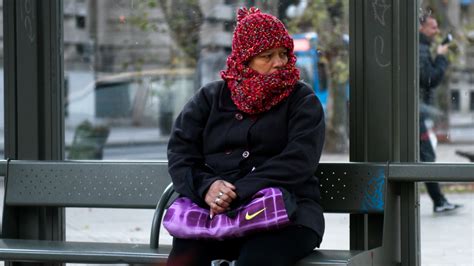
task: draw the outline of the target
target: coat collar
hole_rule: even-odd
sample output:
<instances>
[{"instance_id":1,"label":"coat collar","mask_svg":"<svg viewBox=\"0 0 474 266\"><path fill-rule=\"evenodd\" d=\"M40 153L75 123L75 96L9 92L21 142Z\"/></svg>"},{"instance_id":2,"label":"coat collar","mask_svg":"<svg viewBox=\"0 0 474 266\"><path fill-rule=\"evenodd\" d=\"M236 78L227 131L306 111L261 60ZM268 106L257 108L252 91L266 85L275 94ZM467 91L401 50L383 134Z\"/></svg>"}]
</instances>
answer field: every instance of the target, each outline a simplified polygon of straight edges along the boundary
<instances>
[{"instance_id":1,"label":"coat collar","mask_svg":"<svg viewBox=\"0 0 474 266\"><path fill-rule=\"evenodd\" d=\"M429 46L430 46L432 42L427 36L420 32L419 35L419 37L420 43L425 44Z\"/></svg>"},{"instance_id":2,"label":"coat collar","mask_svg":"<svg viewBox=\"0 0 474 266\"><path fill-rule=\"evenodd\" d=\"M222 85L219 94L219 109L225 111L238 111L237 107L232 100L231 97L230 89L227 86L226 82L224 81L223 80Z\"/></svg>"}]
</instances>

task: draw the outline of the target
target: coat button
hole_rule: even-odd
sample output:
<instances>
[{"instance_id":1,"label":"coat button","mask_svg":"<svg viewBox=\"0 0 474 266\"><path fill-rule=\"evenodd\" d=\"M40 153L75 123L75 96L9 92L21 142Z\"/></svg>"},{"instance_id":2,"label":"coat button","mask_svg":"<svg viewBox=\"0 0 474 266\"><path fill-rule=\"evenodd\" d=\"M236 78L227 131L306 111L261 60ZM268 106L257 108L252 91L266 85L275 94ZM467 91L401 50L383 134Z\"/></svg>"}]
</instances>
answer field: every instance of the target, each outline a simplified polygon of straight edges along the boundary
<instances>
[{"instance_id":1,"label":"coat button","mask_svg":"<svg viewBox=\"0 0 474 266\"><path fill-rule=\"evenodd\" d=\"M242 153L242 157L244 158L248 158L250 154L249 151L245 151Z\"/></svg>"},{"instance_id":2,"label":"coat button","mask_svg":"<svg viewBox=\"0 0 474 266\"><path fill-rule=\"evenodd\" d=\"M243 119L243 115L240 113L236 113L235 115L235 119L238 120L242 120Z\"/></svg>"}]
</instances>

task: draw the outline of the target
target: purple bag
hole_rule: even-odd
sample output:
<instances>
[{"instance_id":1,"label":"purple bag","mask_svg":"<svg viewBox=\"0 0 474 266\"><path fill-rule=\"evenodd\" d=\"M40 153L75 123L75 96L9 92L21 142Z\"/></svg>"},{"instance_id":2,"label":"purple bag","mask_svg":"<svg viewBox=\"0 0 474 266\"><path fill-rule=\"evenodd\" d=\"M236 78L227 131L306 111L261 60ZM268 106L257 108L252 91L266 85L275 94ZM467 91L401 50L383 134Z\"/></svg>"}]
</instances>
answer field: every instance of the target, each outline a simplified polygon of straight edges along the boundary
<instances>
[{"instance_id":1,"label":"purple bag","mask_svg":"<svg viewBox=\"0 0 474 266\"><path fill-rule=\"evenodd\" d=\"M265 188L256 193L247 204L235 209L235 215L231 215L224 213L217 215L210 219L209 209L203 209L186 197L180 197L175 200L168 209L163 220L163 225L173 237L187 239L210 239L221 240L239 237L255 232L272 230L285 227L290 224L290 216L285 205L285 201L288 202L287 198L279 188Z\"/></svg>"}]
</instances>

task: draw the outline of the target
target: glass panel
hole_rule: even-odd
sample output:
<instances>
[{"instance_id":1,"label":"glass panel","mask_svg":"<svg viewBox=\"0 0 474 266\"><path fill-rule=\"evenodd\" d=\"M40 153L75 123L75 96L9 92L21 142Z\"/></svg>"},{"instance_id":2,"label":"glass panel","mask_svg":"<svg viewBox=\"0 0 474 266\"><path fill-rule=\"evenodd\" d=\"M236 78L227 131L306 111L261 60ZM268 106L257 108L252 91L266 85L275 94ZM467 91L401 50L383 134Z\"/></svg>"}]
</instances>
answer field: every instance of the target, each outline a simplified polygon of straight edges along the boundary
<instances>
[{"instance_id":1,"label":"glass panel","mask_svg":"<svg viewBox=\"0 0 474 266\"><path fill-rule=\"evenodd\" d=\"M327 130L325 148L321 161L349 161L348 148L348 112L349 90L348 78L349 74L349 57L348 14L349 10L348 1L338 1L321 3L325 1L318 1L310 2L302 1L297 5L290 5L285 9L286 21L290 31L293 35L295 46L295 53L298 59L297 64L301 73L301 79L310 84L323 104L326 114Z\"/></svg>"},{"instance_id":2,"label":"glass panel","mask_svg":"<svg viewBox=\"0 0 474 266\"><path fill-rule=\"evenodd\" d=\"M427 75L423 69L423 60L420 61L420 72L421 76L420 83L420 91L431 91L425 95L423 101L419 104L428 112L426 118L432 121L432 131L437 137L438 142L436 148L437 155L436 162L457 162L462 161L467 162L468 160L455 154L456 149L474 153L474 120L471 95L474 91L474 48L474 7L471 0L450 1L436 0L422 2L421 15L429 15L435 18L438 25L439 31L433 34L430 48L431 55L434 59L438 53L437 48L445 42L449 48L444 56L450 64L438 74ZM426 81L429 76L429 84L423 81L423 74ZM440 60L434 62L438 63Z\"/></svg>"},{"instance_id":3,"label":"glass panel","mask_svg":"<svg viewBox=\"0 0 474 266\"><path fill-rule=\"evenodd\" d=\"M472 81L474 74L474 4L472 0L447 1L441 0L421 0L420 17L420 108L420 161L435 162L457 162L468 163L474 159L469 154L474 155L474 114L471 108L473 90ZM446 265L459 263L472 262L474 257L474 230L472 226L473 186L469 183L434 183L420 186L421 244L422 265ZM446 200L452 204L463 204L464 207L454 210L456 205L445 205ZM456 254L455 259L448 254Z\"/></svg>"},{"instance_id":4,"label":"glass panel","mask_svg":"<svg viewBox=\"0 0 474 266\"><path fill-rule=\"evenodd\" d=\"M5 84L3 78L3 0L0 0L0 158L4 158L5 152L5 126L4 103L4 99L3 101L4 93L4 86ZM3 202L4 184L4 177L0 175L0 206L3 206ZM0 221L2 221L3 209L0 212Z\"/></svg>"},{"instance_id":5,"label":"glass panel","mask_svg":"<svg viewBox=\"0 0 474 266\"><path fill-rule=\"evenodd\" d=\"M321 161L348 161L348 70L348 19L349 1L265 1L217 0L185 1L127 0L64 0L64 50L66 91L65 126L66 157L70 159L124 159L129 160L152 159L166 159L166 146L172 123L186 102L203 84L220 78L219 72L225 68L227 56L231 50L231 44L237 8L243 5L255 5L264 11L276 15L285 23L295 40L298 65L302 73L301 78L311 86L324 105L328 129L326 149ZM68 226L84 231L85 235L93 235L89 230L94 221L80 220L82 224L72 224L76 219L68 215ZM344 237L348 248L347 230L334 229L339 238L331 242L329 237L324 239L326 244L341 247L340 239ZM74 209L67 214L82 216L80 212L89 212L85 217L95 213L100 217L105 212ZM347 216L335 216L330 224L348 223ZM133 238L134 230L129 228L123 230ZM124 219L131 216L127 210Z\"/></svg>"},{"instance_id":6,"label":"glass panel","mask_svg":"<svg viewBox=\"0 0 474 266\"><path fill-rule=\"evenodd\" d=\"M3 33L3 0L0 0L0 158L4 159L4 99L4 53L3 49L4 45L3 38L4 34ZM5 190L4 189L4 177L0 175L0 206L3 206L4 197ZM3 218L3 207L0 210L0 222ZM0 262L0 266L4 263Z\"/></svg>"},{"instance_id":7,"label":"glass panel","mask_svg":"<svg viewBox=\"0 0 474 266\"><path fill-rule=\"evenodd\" d=\"M298 66L301 73L301 79L311 85L325 108L326 118L326 137L325 148L320 161L330 161L334 162L349 161L349 78L349 34L349 24L348 20L349 12L349 1L296 1L300 4L291 4L284 8L287 25L293 35ZM326 226L324 240L321 245L321 249L349 249L349 215L325 213Z\"/></svg>"},{"instance_id":8,"label":"glass panel","mask_svg":"<svg viewBox=\"0 0 474 266\"><path fill-rule=\"evenodd\" d=\"M3 35L4 37L3 31L4 27L3 26L3 0L0 0L0 98L0 152L0 157L3 158L4 156L4 57L3 46L4 48L3 39Z\"/></svg>"},{"instance_id":9,"label":"glass panel","mask_svg":"<svg viewBox=\"0 0 474 266\"><path fill-rule=\"evenodd\" d=\"M167 156L163 148L170 130L171 122L184 103L194 93L193 80L194 70L181 63L184 52L173 47L171 38L163 18L163 14L157 6L157 1L79 1L71 0L64 2L64 29L65 73L67 102L65 115L67 158L72 159L163 159ZM173 60L177 61L173 64L169 63Z\"/></svg>"},{"instance_id":10,"label":"glass panel","mask_svg":"<svg viewBox=\"0 0 474 266\"><path fill-rule=\"evenodd\" d=\"M197 4L182 5L177 2L144 0L140 1L122 0L118 1L106 0L102 1L68 0L64 2L64 47L66 98L65 114L67 159L166 159L166 144L172 123L184 104L202 84L220 78L219 71L225 68L226 58L230 51L236 8L247 1L201 1ZM278 15L287 25L295 40L297 57L302 79L312 86L324 105L327 115L328 134L325 154L321 160L348 160L348 2L339 2L329 8L323 3L302 1L296 5L288 1L250 1L265 11ZM312 13L317 14L317 19L312 19Z\"/></svg>"}]
</instances>

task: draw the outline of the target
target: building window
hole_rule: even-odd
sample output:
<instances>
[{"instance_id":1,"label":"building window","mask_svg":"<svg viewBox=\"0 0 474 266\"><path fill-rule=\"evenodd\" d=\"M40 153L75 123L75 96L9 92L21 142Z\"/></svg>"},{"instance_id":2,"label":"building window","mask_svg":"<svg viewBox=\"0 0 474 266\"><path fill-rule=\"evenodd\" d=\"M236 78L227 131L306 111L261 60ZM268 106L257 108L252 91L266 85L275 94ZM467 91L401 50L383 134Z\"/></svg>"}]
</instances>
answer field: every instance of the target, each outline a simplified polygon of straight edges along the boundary
<instances>
[{"instance_id":1,"label":"building window","mask_svg":"<svg viewBox=\"0 0 474 266\"><path fill-rule=\"evenodd\" d=\"M76 16L76 27L80 29L84 29L86 25L86 20L85 16Z\"/></svg>"},{"instance_id":2,"label":"building window","mask_svg":"<svg viewBox=\"0 0 474 266\"><path fill-rule=\"evenodd\" d=\"M223 21L224 27L225 28L223 28L225 32L229 32L231 33L233 32L235 27L235 23L230 21L225 21L224 23Z\"/></svg>"},{"instance_id":3,"label":"building window","mask_svg":"<svg viewBox=\"0 0 474 266\"><path fill-rule=\"evenodd\" d=\"M470 111L474 111L474 91L471 91L470 94Z\"/></svg>"},{"instance_id":4,"label":"building window","mask_svg":"<svg viewBox=\"0 0 474 266\"><path fill-rule=\"evenodd\" d=\"M452 90L451 93L451 110L454 111L460 111L460 94L459 90Z\"/></svg>"},{"instance_id":5,"label":"building window","mask_svg":"<svg viewBox=\"0 0 474 266\"><path fill-rule=\"evenodd\" d=\"M75 45L76 51L76 53L80 55L82 55L84 52L84 44L77 44Z\"/></svg>"}]
</instances>

